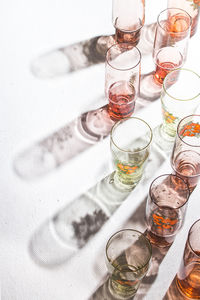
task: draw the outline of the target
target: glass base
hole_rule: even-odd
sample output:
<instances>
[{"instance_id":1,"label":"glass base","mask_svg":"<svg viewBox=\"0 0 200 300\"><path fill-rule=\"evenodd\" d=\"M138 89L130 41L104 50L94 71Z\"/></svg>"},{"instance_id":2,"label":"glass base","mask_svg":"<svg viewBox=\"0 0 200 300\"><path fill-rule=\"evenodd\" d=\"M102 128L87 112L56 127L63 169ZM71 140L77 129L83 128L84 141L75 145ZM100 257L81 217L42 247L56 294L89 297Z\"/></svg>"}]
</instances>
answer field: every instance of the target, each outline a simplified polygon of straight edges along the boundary
<instances>
[{"instance_id":1,"label":"glass base","mask_svg":"<svg viewBox=\"0 0 200 300\"><path fill-rule=\"evenodd\" d=\"M166 134L162 129L162 124L154 128L153 133L153 140L156 145L167 154L171 154L173 147L175 139L175 137L172 137Z\"/></svg>"},{"instance_id":2,"label":"glass base","mask_svg":"<svg viewBox=\"0 0 200 300\"><path fill-rule=\"evenodd\" d=\"M160 97L162 89L162 85L156 82L154 78L154 73L156 72L152 72L141 76L140 87L140 96L145 99L151 101L158 99Z\"/></svg>"}]
</instances>

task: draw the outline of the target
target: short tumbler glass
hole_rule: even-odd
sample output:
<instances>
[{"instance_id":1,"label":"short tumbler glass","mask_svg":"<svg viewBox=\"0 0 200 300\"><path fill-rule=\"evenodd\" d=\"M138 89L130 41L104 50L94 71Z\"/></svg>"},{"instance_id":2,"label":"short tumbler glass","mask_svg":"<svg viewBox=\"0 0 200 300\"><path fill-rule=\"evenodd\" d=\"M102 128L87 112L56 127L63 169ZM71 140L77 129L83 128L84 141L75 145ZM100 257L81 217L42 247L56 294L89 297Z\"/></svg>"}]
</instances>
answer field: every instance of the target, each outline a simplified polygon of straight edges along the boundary
<instances>
[{"instance_id":1,"label":"short tumbler glass","mask_svg":"<svg viewBox=\"0 0 200 300\"><path fill-rule=\"evenodd\" d=\"M135 295L139 287L140 283L142 279L146 274L149 268L150 263L152 254L152 248L150 243L148 239L140 232L136 230L130 229L124 229L112 235L108 241L106 247L106 261L108 269L110 276L109 281L109 285L111 293L117 296L121 299L129 299Z\"/></svg>"},{"instance_id":2,"label":"short tumbler glass","mask_svg":"<svg viewBox=\"0 0 200 300\"><path fill-rule=\"evenodd\" d=\"M110 139L110 144L113 162L115 170L114 181L115 183L120 189L129 190L133 189L140 180L143 174L144 169L146 165L150 152L150 147L152 140L152 131L150 127L146 122L141 119L135 117L131 117L119 121L112 127Z\"/></svg>"},{"instance_id":3,"label":"short tumbler glass","mask_svg":"<svg viewBox=\"0 0 200 300\"><path fill-rule=\"evenodd\" d=\"M199 219L192 225L189 231L188 236L186 243L184 252L180 267L176 277L176 282L178 287L183 294L188 297L194 299L200 299L200 219Z\"/></svg>"},{"instance_id":4,"label":"short tumbler glass","mask_svg":"<svg viewBox=\"0 0 200 300\"><path fill-rule=\"evenodd\" d=\"M189 197L190 194L188 185L184 181L183 179L175 175L169 174L165 174L158 177L152 182L150 187L146 205L147 236L152 243L159 247L166 247L170 246L173 242L177 234L180 230L183 225Z\"/></svg>"}]
</instances>

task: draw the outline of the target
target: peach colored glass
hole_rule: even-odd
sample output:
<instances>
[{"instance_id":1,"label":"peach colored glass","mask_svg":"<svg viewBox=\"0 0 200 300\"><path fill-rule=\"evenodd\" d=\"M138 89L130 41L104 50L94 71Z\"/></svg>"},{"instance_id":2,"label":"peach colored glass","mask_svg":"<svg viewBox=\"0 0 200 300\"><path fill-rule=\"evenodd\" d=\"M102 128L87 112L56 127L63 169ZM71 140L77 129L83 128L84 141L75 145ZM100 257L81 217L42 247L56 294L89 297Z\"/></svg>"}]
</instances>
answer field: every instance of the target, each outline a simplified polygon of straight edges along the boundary
<instances>
[{"instance_id":1,"label":"peach colored glass","mask_svg":"<svg viewBox=\"0 0 200 300\"><path fill-rule=\"evenodd\" d=\"M186 243L184 252L180 267L176 277L176 282L179 289L184 295L190 298L195 299L200 299L200 219L199 219L191 226Z\"/></svg>"}]
</instances>

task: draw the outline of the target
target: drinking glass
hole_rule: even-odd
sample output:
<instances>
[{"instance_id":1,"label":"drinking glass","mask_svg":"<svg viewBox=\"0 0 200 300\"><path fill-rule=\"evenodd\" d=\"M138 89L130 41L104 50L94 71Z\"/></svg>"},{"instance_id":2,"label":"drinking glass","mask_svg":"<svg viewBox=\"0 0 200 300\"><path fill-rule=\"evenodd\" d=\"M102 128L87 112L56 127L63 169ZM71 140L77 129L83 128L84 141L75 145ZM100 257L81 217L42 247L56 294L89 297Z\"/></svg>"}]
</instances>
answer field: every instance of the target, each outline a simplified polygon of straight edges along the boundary
<instances>
[{"instance_id":1,"label":"drinking glass","mask_svg":"<svg viewBox=\"0 0 200 300\"><path fill-rule=\"evenodd\" d=\"M190 191L191 193L195 188L197 184L200 174L200 137L200 115L191 115L182 119L179 124L177 129L177 133L172 153L171 160L171 164L173 169L176 174L182 178L188 183Z\"/></svg>"},{"instance_id":2,"label":"drinking glass","mask_svg":"<svg viewBox=\"0 0 200 300\"><path fill-rule=\"evenodd\" d=\"M117 42L126 42L131 43L135 46L138 44L140 37L141 28L143 27L145 20L145 0L113 0L112 5L112 15L113 25L115 28L115 38Z\"/></svg>"},{"instance_id":3,"label":"drinking glass","mask_svg":"<svg viewBox=\"0 0 200 300\"><path fill-rule=\"evenodd\" d=\"M184 10L190 15L192 19L191 32L190 36L192 37L196 32L198 23L199 13L199 0L168 0L168 8L172 7L180 8Z\"/></svg>"},{"instance_id":4,"label":"drinking glass","mask_svg":"<svg viewBox=\"0 0 200 300\"><path fill-rule=\"evenodd\" d=\"M156 128L154 132L155 134L155 141L162 149L167 151L172 149L176 134L177 126L180 120L184 117L195 112L197 108L200 103L200 76L196 73L190 70L186 69L179 69L171 72L166 76L163 84L161 96L161 102L163 123Z\"/></svg>"},{"instance_id":5,"label":"drinking glass","mask_svg":"<svg viewBox=\"0 0 200 300\"><path fill-rule=\"evenodd\" d=\"M149 156L150 151L150 147L152 139L152 131L150 127L146 122L141 119L135 117L131 117L118 121L112 128L110 138L110 144L113 162L115 170L114 179L115 185L121 189L128 190L133 189L140 180L142 176L145 167Z\"/></svg>"},{"instance_id":6,"label":"drinking glass","mask_svg":"<svg viewBox=\"0 0 200 300\"><path fill-rule=\"evenodd\" d=\"M139 50L131 45L127 43L116 43L109 48L106 55L105 90L105 95L109 102L108 107L108 111L110 116L112 120L119 120L119 119L131 116L134 111L136 98L139 92L141 54Z\"/></svg>"},{"instance_id":7,"label":"drinking glass","mask_svg":"<svg viewBox=\"0 0 200 300\"><path fill-rule=\"evenodd\" d=\"M120 297L120 299L128 299L136 294L142 279L146 274L149 267L152 254L152 250L151 245L148 239L140 232L136 230L130 229L124 229L113 234L108 241L106 247L106 261L109 273L110 273L109 283L110 289L112 293Z\"/></svg>"},{"instance_id":8,"label":"drinking glass","mask_svg":"<svg viewBox=\"0 0 200 300\"><path fill-rule=\"evenodd\" d=\"M183 225L189 197L190 194L188 185L184 181L183 179L175 175L169 174L165 174L158 177L152 182L149 190L149 194L147 199L146 208L147 236L152 243L159 247L166 247L170 246L173 242L177 234L180 230Z\"/></svg>"},{"instance_id":9,"label":"drinking glass","mask_svg":"<svg viewBox=\"0 0 200 300\"><path fill-rule=\"evenodd\" d=\"M168 8L161 12L158 17L156 30L154 42L153 54L153 58L156 68L154 76L154 80L158 85L162 85L164 79L167 74L171 71L181 67L184 63L186 59L189 37L190 39L191 22L191 18L189 14L185 11L181 9L175 8Z\"/></svg>"},{"instance_id":10,"label":"drinking glass","mask_svg":"<svg viewBox=\"0 0 200 300\"><path fill-rule=\"evenodd\" d=\"M199 219L192 225L189 231L186 243L184 252L179 270L176 276L176 283L180 291L186 296L193 299L200 299L200 237L200 219Z\"/></svg>"}]
</instances>

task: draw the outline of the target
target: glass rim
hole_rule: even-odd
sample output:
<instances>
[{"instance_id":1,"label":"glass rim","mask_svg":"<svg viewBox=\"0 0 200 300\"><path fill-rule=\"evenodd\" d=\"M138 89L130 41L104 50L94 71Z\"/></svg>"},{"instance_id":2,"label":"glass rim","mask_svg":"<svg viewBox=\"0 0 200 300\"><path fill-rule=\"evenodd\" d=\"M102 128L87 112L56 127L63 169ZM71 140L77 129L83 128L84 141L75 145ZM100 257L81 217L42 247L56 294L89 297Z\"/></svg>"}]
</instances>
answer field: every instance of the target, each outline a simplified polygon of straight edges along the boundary
<instances>
[{"instance_id":1,"label":"glass rim","mask_svg":"<svg viewBox=\"0 0 200 300\"><path fill-rule=\"evenodd\" d=\"M114 28L124 32L125 33L131 33L136 32L140 30L144 27L144 22L142 23L141 21L141 25L136 29L132 30L124 29L122 29L116 26L116 25L113 21L113 24Z\"/></svg>"},{"instance_id":2,"label":"glass rim","mask_svg":"<svg viewBox=\"0 0 200 300\"><path fill-rule=\"evenodd\" d=\"M149 263L152 257L152 246L148 238L141 232L137 230L133 229L126 228L118 231L111 235L111 236L108 240L106 244L106 257L108 261L108 262L112 264L112 260L109 257L107 251L108 253L108 248L110 244L112 238L118 234L124 232L128 232L126 231L133 232L139 234L138 236L142 236L146 242L148 246L149 252L149 254L147 260L143 266L135 269L136 270L124 271L120 270L118 267L118 265L114 267L113 265L112 265L114 269L116 269L121 272L124 272L129 273L129 272L133 273L138 271L146 267ZM130 266L134 268L136 267L127 263L126 266Z\"/></svg>"},{"instance_id":3,"label":"glass rim","mask_svg":"<svg viewBox=\"0 0 200 300\"><path fill-rule=\"evenodd\" d=\"M191 244L190 239L191 231L193 227L196 223L200 222L200 219L197 219L191 226L189 230L188 237L187 239L189 247L192 252L196 257L200 258L200 255L197 255L194 250Z\"/></svg>"},{"instance_id":4,"label":"glass rim","mask_svg":"<svg viewBox=\"0 0 200 300\"><path fill-rule=\"evenodd\" d=\"M166 88L166 82L171 73L179 71L185 71L190 72L195 75L200 79L200 75L194 71L186 68L178 68L174 70L173 70L167 74L165 78L164 79L163 83L163 87L162 87L164 92L171 98L175 100L184 102L193 100L198 97L200 96L200 92L195 96L191 98L187 99L183 99L175 98L174 96L170 95Z\"/></svg>"},{"instance_id":5,"label":"glass rim","mask_svg":"<svg viewBox=\"0 0 200 300\"><path fill-rule=\"evenodd\" d=\"M165 174L160 175L153 180L150 185L149 190L149 195L151 199L156 206L160 207L161 206L157 204L152 196L151 189L154 182L159 178L163 176L171 176L176 177L182 180L185 185L186 185L188 193L187 198L184 203L177 207L173 207L173 209L177 209L175 210L179 209L185 205L186 205L190 197L190 192L188 183L184 181L181 177L174 174L170 174L172 173L168 174L167 173ZM169 208L171 208L170 205Z\"/></svg>"},{"instance_id":6,"label":"glass rim","mask_svg":"<svg viewBox=\"0 0 200 300\"><path fill-rule=\"evenodd\" d=\"M126 71L131 70L138 66L140 64L141 60L141 53L139 49L135 46L134 46L130 49L133 50L133 49L137 51L139 55L139 57L138 62L134 65L128 68L122 68L122 69L114 67L109 61L108 59L108 55L109 51L117 46L125 45L129 46L133 45L132 43L128 43L126 42L122 43L118 43L118 42L114 44L109 47L106 52L106 63L112 68L116 70L122 71Z\"/></svg>"},{"instance_id":7,"label":"glass rim","mask_svg":"<svg viewBox=\"0 0 200 300\"><path fill-rule=\"evenodd\" d=\"M157 18L157 24L158 24L160 28L166 32L171 33L174 35L180 35L182 33L186 32L190 29L191 29L192 22L192 18L188 12L183 9L175 7L170 7L165 9L160 12ZM169 31L164 28L163 27L160 22L160 17L164 12L169 11L171 10L175 10L179 11L183 13L183 11L185 15L187 15L190 21L190 23L187 29L179 32Z\"/></svg>"},{"instance_id":8,"label":"glass rim","mask_svg":"<svg viewBox=\"0 0 200 300\"><path fill-rule=\"evenodd\" d=\"M111 142L115 145L115 147L121 151L122 151L126 153L138 153L146 149L151 144L153 136L153 133L151 128L148 123L141 119L142 118L134 117L126 117L128 118L124 118L118 121L113 125L111 130L110 137ZM113 139L113 133L116 127L117 127L121 124L119 123L122 123L126 121L131 119L135 119L143 122L149 129L150 135L150 139L147 145L145 146L141 149L136 151L136 150L133 151L125 150L116 145L116 144Z\"/></svg>"},{"instance_id":9,"label":"glass rim","mask_svg":"<svg viewBox=\"0 0 200 300\"><path fill-rule=\"evenodd\" d=\"M193 117L200 117L200 114L194 114L186 116L179 121L177 128L177 135L182 142L186 145L192 147L196 147L196 148L200 147L200 145L198 146L199 145L195 145L189 144L190 143L184 141L181 137L179 133L179 128L181 125L182 121L183 121L188 118ZM199 174L197 175L192 175L188 177L195 177L199 176Z\"/></svg>"}]
</instances>

